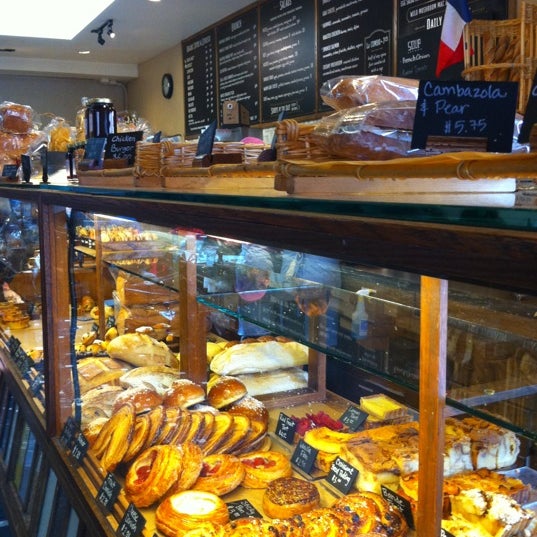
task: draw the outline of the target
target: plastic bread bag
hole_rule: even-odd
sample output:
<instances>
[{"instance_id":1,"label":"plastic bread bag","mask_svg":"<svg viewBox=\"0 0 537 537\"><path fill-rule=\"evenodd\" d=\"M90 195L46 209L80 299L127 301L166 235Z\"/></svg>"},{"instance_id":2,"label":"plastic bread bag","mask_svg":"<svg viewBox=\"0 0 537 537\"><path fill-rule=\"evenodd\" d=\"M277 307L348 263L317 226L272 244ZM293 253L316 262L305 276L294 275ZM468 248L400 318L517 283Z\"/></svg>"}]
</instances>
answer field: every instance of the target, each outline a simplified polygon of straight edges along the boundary
<instances>
[{"instance_id":1,"label":"plastic bread bag","mask_svg":"<svg viewBox=\"0 0 537 537\"><path fill-rule=\"evenodd\" d=\"M417 101L409 101L392 101L381 103L372 103L337 112L323 118L315 128L311 138L333 158L356 160L387 160L395 158L423 156L455 151L469 151L484 150L485 144L484 139L474 138L440 137L441 141L429 139L426 150L411 150L412 135ZM512 152L526 152L530 149L528 145L518 143L517 139L522 117L517 116L513 130Z\"/></svg>"},{"instance_id":2,"label":"plastic bread bag","mask_svg":"<svg viewBox=\"0 0 537 537\"><path fill-rule=\"evenodd\" d=\"M62 117L53 117L48 124L43 129L48 135L49 140L48 145L48 151L67 152L69 145L74 142L70 125Z\"/></svg>"},{"instance_id":3,"label":"plastic bread bag","mask_svg":"<svg viewBox=\"0 0 537 537\"><path fill-rule=\"evenodd\" d=\"M366 104L390 101L411 100L417 100L419 80L405 78L376 75L368 76L344 77L333 78L327 81L321 86L320 93L321 98L325 104L338 111Z\"/></svg>"},{"instance_id":4,"label":"plastic bread bag","mask_svg":"<svg viewBox=\"0 0 537 537\"><path fill-rule=\"evenodd\" d=\"M7 101L0 103L0 126L2 131L15 134L28 134L34 127L34 110L29 106Z\"/></svg>"}]
</instances>

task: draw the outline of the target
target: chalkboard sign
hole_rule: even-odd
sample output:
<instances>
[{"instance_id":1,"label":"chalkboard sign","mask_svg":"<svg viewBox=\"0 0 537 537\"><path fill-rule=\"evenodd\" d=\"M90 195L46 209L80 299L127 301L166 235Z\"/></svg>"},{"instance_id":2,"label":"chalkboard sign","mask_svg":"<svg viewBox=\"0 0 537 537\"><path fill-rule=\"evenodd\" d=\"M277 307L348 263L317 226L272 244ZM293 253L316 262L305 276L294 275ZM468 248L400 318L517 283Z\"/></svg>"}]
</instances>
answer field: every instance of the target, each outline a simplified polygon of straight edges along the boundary
<instances>
[{"instance_id":1,"label":"chalkboard sign","mask_svg":"<svg viewBox=\"0 0 537 537\"><path fill-rule=\"evenodd\" d=\"M435 78L436 66L446 2L426 0L398 0L397 5L398 9L397 18L398 23L397 36L397 76L419 79L430 79ZM507 0L469 0L468 4L473 18L480 19L488 19L493 18L500 19L507 18ZM459 78L463 67L462 62L445 71L442 78L450 79Z\"/></svg>"},{"instance_id":2,"label":"chalkboard sign","mask_svg":"<svg viewBox=\"0 0 537 537\"><path fill-rule=\"evenodd\" d=\"M276 428L275 434L280 438L289 444L294 444L294 438L297 426L297 423L290 417L281 412L280 412Z\"/></svg>"},{"instance_id":3,"label":"chalkboard sign","mask_svg":"<svg viewBox=\"0 0 537 537\"><path fill-rule=\"evenodd\" d=\"M108 473L105 478L97 494L96 498L99 503L104 506L107 510L111 511L118 497L121 490L121 484L117 480L113 474Z\"/></svg>"},{"instance_id":4,"label":"chalkboard sign","mask_svg":"<svg viewBox=\"0 0 537 537\"><path fill-rule=\"evenodd\" d=\"M289 117L303 116L314 113L316 109L315 64L315 0L271 0L260 5L260 19L262 23L260 31L261 83L262 122L274 122L282 111Z\"/></svg>"},{"instance_id":5,"label":"chalkboard sign","mask_svg":"<svg viewBox=\"0 0 537 537\"><path fill-rule=\"evenodd\" d=\"M6 177L14 179L16 177L19 165L15 164L7 164L9 165L4 165L2 169L2 177Z\"/></svg>"},{"instance_id":6,"label":"chalkboard sign","mask_svg":"<svg viewBox=\"0 0 537 537\"><path fill-rule=\"evenodd\" d=\"M355 482L358 475L358 470L338 456L334 461L326 478L326 481L333 486L340 492L347 495L351 490Z\"/></svg>"},{"instance_id":7,"label":"chalkboard sign","mask_svg":"<svg viewBox=\"0 0 537 537\"><path fill-rule=\"evenodd\" d=\"M89 448L89 443L83 433L79 433L77 437L72 448L71 454L75 461L81 464L83 460L86 455Z\"/></svg>"},{"instance_id":8,"label":"chalkboard sign","mask_svg":"<svg viewBox=\"0 0 537 537\"><path fill-rule=\"evenodd\" d=\"M214 31L212 29L204 33L182 43L184 76L184 86L186 121L185 129L187 135L199 134L217 115L218 111L216 76L216 63Z\"/></svg>"},{"instance_id":9,"label":"chalkboard sign","mask_svg":"<svg viewBox=\"0 0 537 537\"><path fill-rule=\"evenodd\" d=\"M258 9L254 8L218 26L216 30L216 37L218 56L217 73L219 93L219 104L227 100L238 101L248 110L250 117L250 123L257 123L260 117L259 104L258 17Z\"/></svg>"},{"instance_id":10,"label":"chalkboard sign","mask_svg":"<svg viewBox=\"0 0 537 537\"><path fill-rule=\"evenodd\" d=\"M103 160L107 138L90 138L86 140L84 156L79 165L79 169L101 169L103 166Z\"/></svg>"},{"instance_id":11,"label":"chalkboard sign","mask_svg":"<svg viewBox=\"0 0 537 537\"><path fill-rule=\"evenodd\" d=\"M517 101L518 83L509 82L425 81L420 81L411 148L426 148L428 136L483 138L487 138L487 151L510 153L512 148L514 119Z\"/></svg>"},{"instance_id":12,"label":"chalkboard sign","mask_svg":"<svg viewBox=\"0 0 537 537\"><path fill-rule=\"evenodd\" d=\"M413 517L410 503L407 499L400 496L396 493L387 487L381 484L381 493L382 497L401 512L405 518L408 525L411 529L415 529Z\"/></svg>"},{"instance_id":13,"label":"chalkboard sign","mask_svg":"<svg viewBox=\"0 0 537 537\"><path fill-rule=\"evenodd\" d=\"M241 499L239 500L226 503L227 506L230 520L236 520L242 518L252 517L259 518L263 517L247 499Z\"/></svg>"},{"instance_id":14,"label":"chalkboard sign","mask_svg":"<svg viewBox=\"0 0 537 537\"><path fill-rule=\"evenodd\" d=\"M350 431L354 432L358 430L363 424L368 417L368 413L361 410L355 406L349 406L342 415L339 419Z\"/></svg>"},{"instance_id":15,"label":"chalkboard sign","mask_svg":"<svg viewBox=\"0 0 537 537\"><path fill-rule=\"evenodd\" d=\"M121 537L135 537L140 536L146 522L143 516L137 508L132 504L129 505L120 523L116 534Z\"/></svg>"},{"instance_id":16,"label":"chalkboard sign","mask_svg":"<svg viewBox=\"0 0 537 537\"><path fill-rule=\"evenodd\" d=\"M105 159L126 160L129 166L134 166L136 146L136 142L141 141L143 137L143 131L135 131L133 132L129 132L110 134L108 135L105 150Z\"/></svg>"},{"instance_id":17,"label":"chalkboard sign","mask_svg":"<svg viewBox=\"0 0 537 537\"><path fill-rule=\"evenodd\" d=\"M315 460L318 453L318 450L308 444L303 440L299 440L299 441L292 455L291 460L292 465L298 469L309 475L312 471L314 467Z\"/></svg>"},{"instance_id":18,"label":"chalkboard sign","mask_svg":"<svg viewBox=\"0 0 537 537\"><path fill-rule=\"evenodd\" d=\"M372 74L392 75L393 70L393 0L363 0L359 2L342 2L338 0L325 0L317 3L318 33L318 68L319 86L331 79L341 76Z\"/></svg>"}]
</instances>

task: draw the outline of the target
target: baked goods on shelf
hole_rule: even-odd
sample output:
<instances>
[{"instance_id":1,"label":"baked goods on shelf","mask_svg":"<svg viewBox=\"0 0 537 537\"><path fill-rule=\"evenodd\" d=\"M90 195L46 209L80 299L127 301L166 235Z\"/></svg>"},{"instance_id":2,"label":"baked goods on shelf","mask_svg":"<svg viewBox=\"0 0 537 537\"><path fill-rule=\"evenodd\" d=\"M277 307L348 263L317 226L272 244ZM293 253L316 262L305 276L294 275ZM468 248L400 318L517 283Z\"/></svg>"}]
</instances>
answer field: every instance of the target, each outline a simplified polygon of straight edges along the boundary
<instances>
[{"instance_id":1,"label":"baked goods on shelf","mask_svg":"<svg viewBox=\"0 0 537 537\"><path fill-rule=\"evenodd\" d=\"M233 376L225 375L217 378L208 390L207 398L210 405L218 409L224 408L242 399L247 393L247 388L240 380Z\"/></svg>"},{"instance_id":2,"label":"baked goods on shelf","mask_svg":"<svg viewBox=\"0 0 537 537\"><path fill-rule=\"evenodd\" d=\"M463 491L451 498L451 512L454 517L465 520L484 530L491 536L513 537L522 533L534 517L533 513L522 508L518 503L508 496L501 494L488 492L477 488Z\"/></svg>"},{"instance_id":3,"label":"baked goods on shelf","mask_svg":"<svg viewBox=\"0 0 537 537\"><path fill-rule=\"evenodd\" d=\"M308 349L303 345L293 341L280 341L274 340L237 343L225 349L211 360L210 370L219 375L234 375L272 371L281 369L307 365L308 361Z\"/></svg>"},{"instance_id":4,"label":"baked goods on shelf","mask_svg":"<svg viewBox=\"0 0 537 537\"><path fill-rule=\"evenodd\" d=\"M188 379L175 379L166 390L164 394L164 405L169 406L178 407L184 409L188 408L205 401L206 397L204 388L200 385Z\"/></svg>"},{"instance_id":5,"label":"baked goods on shelf","mask_svg":"<svg viewBox=\"0 0 537 537\"><path fill-rule=\"evenodd\" d=\"M122 461L127 449L134 430L135 416L135 410L133 405L125 404L120 407L100 430L92 445L92 448L103 469L108 472L112 472Z\"/></svg>"},{"instance_id":6,"label":"baked goods on shelf","mask_svg":"<svg viewBox=\"0 0 537 537\"><path fill-rule=\"evenodd\" d=\"M110 341L107 348L107 351L110 357L122 360L135 366L160 365L168 366L177 369L179 368L179 361L177 357L168 347L164 342L160 342L149 336L135 332L121 335Z\"/></svg>"},{"instance_id":7,"label":"baked goods on shelf","mask_svg":"<svg viewBox=\"0 0 537 537\"><path fill-rule=\"evenodd\" d=\"M243 481L245 474L245 468L238 457L226 454L213 454L204 458L202 468L199 476L193 485L191 489L212 492L218 496L222 496L236 489Z\"/></svg>"},{"instance_id":8,"label":"baked goods on shelf","mask_svg":"<svg viewBox=\"0 0 537 537\"><path fill-rule=\"evenodd\" d=\"M99 386L106 385L119 385L119 379L128 371L132 369L132 365L126 363L126 362L106 357L93 357L82 358L77 361L77 370L81 394L85 394L90 390Z\"/></svg>"},{"instance_id":9,"label":"baked goods on shelf","mask_svg":"<svg viewBox=\"0 0 537 537\"><path fill-rule=\"evenodd\" d=\"M153 389L142 386L136 386L138 387L129 388L121 391L116 397L113 409L115 411L124 404L129 403L133 405L137 413L140 413L148 411L162 404L163 398Z\"/></svg>"},{"instance_id":10,"label":"baked goods on shelf","mask_svg":"<svg viewBox=\"0 0 537 537\"><path fill-rule=\"evenodd\" d=\"M251 452L239 458L245 469L245 475L241 485L246 488L259 489L267 488L268 484L275 479L283 477L290 477L292 474L292 467L288 456L282 453L275 451L263 451L259 452Z\"/></svg>"},{"instance_id":11,"label":"baked goods on shelf","mask_svg":"<svg viewBox=\"0 0 537 537\"><path fill-rule=\"evenodd\" d=\"M263 511L265 515L271 518L286 518L296 515L308 512L320 506L320 496L319 491L314 483L292 476L279 478L271 482L265 490L262 501Z\"/></svg>"},{"instance_id":12,"label":"baked goods on shelf","mask_svg":"<svg viewBox=\"0 0 537 537\"><path fill-rule=\"evenodd\" d=\"M229 513L226 505L220 497L210 492L195 490L189 490L174 494L168 497L158 505L155 514L156 525L158 530L168 537L176 537L196 528L207 521L222 526L229 521Z\"/></svg>"},{"instance_id":13,"label":"baked goods on shelf","mask_svg":"<svg viewBox=\"0 0 537 537\"><path fill-rule=\"evenodd\" d=\"M408 415L408 408L405 406L384 394L372 394L374 395L365 396L360 398L360 408L369 414L381 420L391 420L403 418Z\"/></svg>"},{"instance_id":14,"label":"baked goods on shelf","mask_svg":"<svg viewBox=\"0 0 537 537\"><path fill-rule=\"evenodd\" d=\"M242 415L248 417L252 423L259 423L262 427L264 432L268 429L269 413L264 403L258 399L248 394L232 404L225 410L232 415Z\"/></svg>"},{"instance_id":15,"label":"baked goods on shelf","mask_svg":"<svg viewBox=\"0 0 537 537\"><path fill-rule=\"evenodd\" d=\"M182 466L182 451L178 446L168 445L157 445L147 449L131 464L125 478L125 492L129 500L138 507L146 507L152 505L165 496L176 483L181 474Z\"/></svg>"},{"instance_id":16,"label":"baked goods on shelf","mask_svg":"<svg viewBox=\"0 0 537 537\"><path fill-rule=\"evenodd\" d=\"M125 388L143 387L150 388L156 391L159 395L164 396L167 390L171 387L173 383L177 381L181 378L179 369L174 368L163 365L149 365L132 368L119 379L120 385Z\"/></svg>"}]
</instances>

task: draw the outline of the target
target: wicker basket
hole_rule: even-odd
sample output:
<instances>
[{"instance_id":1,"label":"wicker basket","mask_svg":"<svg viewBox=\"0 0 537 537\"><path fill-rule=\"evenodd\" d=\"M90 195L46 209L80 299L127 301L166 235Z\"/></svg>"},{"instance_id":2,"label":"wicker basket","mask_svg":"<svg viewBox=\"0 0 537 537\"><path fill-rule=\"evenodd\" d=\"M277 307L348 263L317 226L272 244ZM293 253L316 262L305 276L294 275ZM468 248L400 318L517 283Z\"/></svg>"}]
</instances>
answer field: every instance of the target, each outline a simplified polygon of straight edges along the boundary
<instances>
[{"instance_id":1,"label":"wicker basket","mask_svg":"<svg viewBox=\"0 0 537 537\"><path fill-rule=\"evenodd\" d=\"M321 147L313 140L312 135L315 128L315 124L300 124L294 120L290 119L278 122L275 132L276 136L276 140L277 156L278 160L293 159L309 159L318 161L327 160L331 157L325 149Z\"/></svg>"}]
</instances>

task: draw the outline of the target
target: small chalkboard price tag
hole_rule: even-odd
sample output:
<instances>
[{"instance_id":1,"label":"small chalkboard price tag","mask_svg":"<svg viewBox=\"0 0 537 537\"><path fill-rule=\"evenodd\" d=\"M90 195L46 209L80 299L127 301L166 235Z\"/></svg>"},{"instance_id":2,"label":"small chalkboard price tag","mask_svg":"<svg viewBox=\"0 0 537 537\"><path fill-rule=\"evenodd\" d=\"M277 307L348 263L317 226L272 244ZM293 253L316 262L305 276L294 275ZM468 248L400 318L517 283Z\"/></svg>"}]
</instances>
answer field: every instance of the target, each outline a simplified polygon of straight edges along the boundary
<instances>
[{"instance_id":1,"label":"small chalkboard price tag","mask_svg":"<svg viewBox=\"0 0 537 537\"><path fill-rule=\"evenodd\" d=\"M440 537L454 537L453 534L452 534L443 528L441 528L440 535Z\"/></svg>"},{"instance_id":2,"label":"small chalkboard price tag","mask_svg":"<svg viewBox=\"0 0 537 537\"><path fill-rule=\"evenodd\" d=\"M533 80L530 93L527 101L523 120L518 138L519 143L529 143L532 128L537 121L537 73L536 73Z\"/></svg>"},{"instance_id":3,"label":"small chalkboard price tag","mask_svg":"<svg viewBox=\"0 0 537 537\"><path fill-rule=\"evenodd\" d=\"M131 132L128 132L109 134L107 138L105 153L105 159L126 160L130 167L134 164L136 149L136 143L142 140L143 136L143 131L135 131Z\"/></svg>"},{"instance_id":4,"label":"small chalkboard price tag","mask_svg":"<svg viewBox=\"0 0 537 537\"><path fill-rule=\"evenodd\" d=\"M87 453L89 446L89 442L81 432L77 437L72 448L71 453L72 456L80 465Z\"/></svg>"},{"instance_id":5,"label":"small chalkboard price tag","mask_svg":"<svg viewBox=\"0 0 537 537\"><path fill-rule=\"evenodd\" d=\"M80 169L103 169L103 160L107 138L90 138L86 140L84 157L79 165Z\"/></svg>"},{"instance_id":6,"label":"small chalkboard price tag","mask_svg":"<svg viewBox=\"0 0 537 537\"><path fill-rule=\"evenodd\" d=\"M329 472L325 480L343 494L348 494L352 488L358 475L358 470L339 457L336 457L335 461L332 464Z\"/></svg>"},{"instance_id":7,"label":"small chalkboard price tag","mask_svg":"<svg viewBox=\"0 0 537 537\"><path fill-rule=\"evenodd\" d=\"M314 448L308 444L303 440L299 440L299 441L292 455L291 459L291 463L298 469L302 471L306 474L310 475L313 469L318 450Z\"/></svg>"},{"instance_id":8,"label":"small chalkboard price tag","mask_svg":"<svg viewBox=\"0 0 537 537\"><path fill-rule=\"evenodd\" d=\"M40 373L38 373L32 381L30 385L30 389L33 396L37 396L42 389L45 383L44 379L44 375Z\"/></svg>"},{"instance_id":9,"label":"small chalkboard price tag","mask_svg":"<svg viewBox=\"0 0 537 537\"><path fill-rule=\"evenodd\" d=\"M420 83L411 145L412 149L426 149L428 136L464 138L486 138L486 149L490 152L510 153L512 149L514 120L516 109L518 86L517 82L486 82L421 80Z\"/></svg>"},{"instance_id":10,"label":"small chalkboard price tag","mask_svg":"<svg viewBox=\"0 0 537 537\"><path fill-rule=\"evenodd\" d=\"M350 405L345 411L339 419L351 432L356 432L364 423L368 417L368 413L361 410L358 407Z\"/></svg>"},{"instance_id":11,"label":"small chalkboard price tag","mask_svg":"<svg viewBox=\"0 0 537 537\"><path fill-rule=\"evenodd\" d=\"M381 493L382 497L401 512L405 518L408 524L411 529L415 529L415 527L411 507L410 502L393 491L385 486L381 484Z\"/></svg>"},{"instance_id":12,"label":"small chalkboard price tag","mask_svg":"<svg viewBox=\"0 0 537 537\"><path fill-rule=\"evenodd\" d=\"M146 522L143 516L133 504L130 503L122 519L117 531L118 537L137 537L141 534Z\"/></svg>"},{"instance_id":13,"label":"small chalkboard price tag","mask_svg":"<svg viewBox=\"0 0 537 537\"><path fill-rule=\"evenodd\" d=\"M109 511L111 511L118 497L121 490L121 486L113 474L108 473L105 478L98 492L96 497L97 501Z\"/></svg>"},{"instance_id":14,"label":"small chalkboard price tag","mask_svg":"<svg viewBox=\"0 0 537 537\"><path fill-rule=\"evenodd\" d=\"M67 419L62 430L60 437L60 441L64 448L69 449L71 448L75 439L76 435L78 431L78 427L73 417L71 416L67 418Z\"/></svg>"},{"instance_id":15,"label":"small chalkboard price tag","mask_svg":"<svg viewBox=\"0 0 537 537\"><path fill-rule=\"evenodd\" d=\"M289 444L293 444L297 425L297 423L290 417L281 412L280 412L275 432L277 436Z\"/></svg>"},{"instance_id":16,"label":"small chalkboard price tag","mask_svg":"<svg viewBox=\"0 0 537 537\"><path fill-rule=\"evenodd\" d=\"M243 499L235 501L229 502L226 504L228 509L229 515L230 520L235 520L249 517L262 518L262 516L255 508L247 499Z\"/></svg>"},{"instance_id":17,"label":"small chalkboard price tag","mask_svg":"<svg viewBox=\"0 0 537 537\"><path fill-rule=\"evenodd\" d=\"M15 179L17 175L18 168L19 166L15 164L7 164L9 165L4 165L2 169L2 177L10 178L11 179Z\"/></svg>"}]
</instances>

